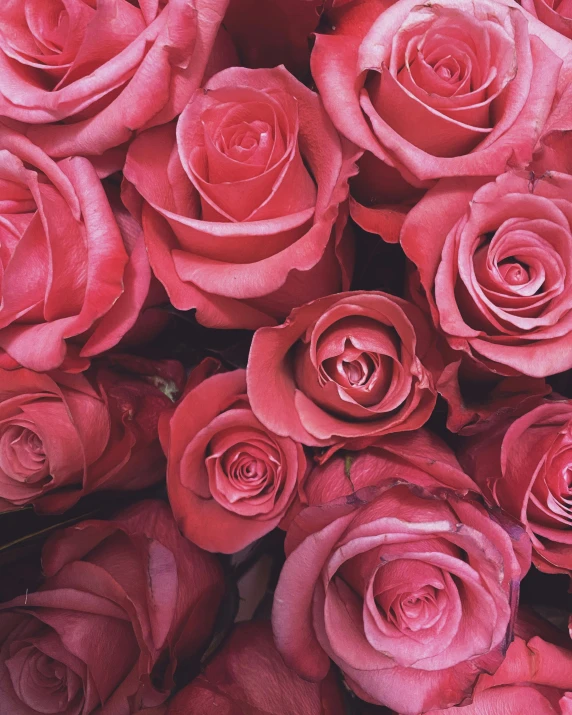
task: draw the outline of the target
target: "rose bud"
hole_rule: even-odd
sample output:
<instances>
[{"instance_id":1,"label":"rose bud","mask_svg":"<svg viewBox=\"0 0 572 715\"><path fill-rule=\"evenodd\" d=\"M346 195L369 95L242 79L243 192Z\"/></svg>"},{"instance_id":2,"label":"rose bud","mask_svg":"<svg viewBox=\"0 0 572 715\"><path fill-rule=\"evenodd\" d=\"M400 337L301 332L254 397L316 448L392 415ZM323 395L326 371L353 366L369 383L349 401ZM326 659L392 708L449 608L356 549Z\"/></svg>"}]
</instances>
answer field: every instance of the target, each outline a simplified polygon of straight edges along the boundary
<instances>
[{"instance_id":1,"label":"rose bud","mask_svg":"<svg viewBox=\"0 0 572 715\"><path fill-rule=\"evenodd\" d=\"M464 702L480 672L494 672L501 663L512 636L512 624L520 580L530 565L530 545L524 532L512 522L507 529L465 490L459 493L438 485L427 489L394 479L353 493L348 480L347 496L322 505L308 507L299 514L289 528L285 545L287 557L275 594L272 621L277 646L287 665L308 680L319 681L328 674L331 657L342 670L347 685L364 701L389 707L404 715L414 715Z\"/></svg>"},{"instance_id":2,"label":"rose bud","mask_svg":"<svg viewBox=\"0 0 572 715\"><path fill-rule=\"evenodd\" d=\"M366 152L360 166L359 184L366 188L352 201L351 214L364 229L384 236L400 207L391 206L396 181L402 184L401 195L415 187L427 187L431 181L442 177L495 176L505 171L508 164L524 167L529 161L556 94L562 61L569 53L568 41L550 32L511 0L447 0L437 3L420 3L416 0L368 0L343 6L334 15L331 32L317 36L311 59L313 76L330 117L340 132Z\"/></svg>"},{"instance_id":3,"label":"rose bud","mask_svg":"<svg viewBox=\"0 0 572 715\"><path fill-rule=\"evenodd\" d=\"M479 485L487 498L523 523L532 542L534 565L547 573L572 572L572 483L570 477L572 466L572 401L547 400L542 404L515 420L506 421L490 430L465 441L459 455L462 464Z\"/></svg>"},{"instance_id":4,"label":"rose bud","mask_svg":"<svg viewBox=\"0 0 572 715\"><path fill-rule=\"evenodd\" d=\"M186 537L206 550L227 553L237 552L278 526L285 516L295 497L306 470L306 460L302 446L291 439L273 434L253 415L246 392L246 375L244 369L208 377L202 381L191 372L192 387L177 405L171 417L165 415L161 422L161 437L168 460L167 483L170 502L180 528Z\"/></svg>"},{"instance_id":5,"label":"rose bud","mask_svg":"<svg viewBox=\"0 0 572 715\"><path fill-rule=\"evenodd\" d=\"M114 0L107 2L88 0L66 0L56 6L39 0L32 3L11 2L4 8L0 25L0 114L32 126L27 130L30 138L52 156L98 155L129 140L136 129L169 121L180 113L194 90L199 86L228 0Z\"/></svg>"},{"instance_id":6,"label":"rose bud","mask_svg":"<svg viewBox=\"0 0 572 715\"><path fill-rule=\"evenodd\" d=\"M196 655L209 637L224 587L221 568L213 557L203 552L180 535L167 506L163 502L147 501L131 507L112 521L87 521L58 532L49 539L43 550L43 566L47 579L37 592L26 594L0 606L0 701L5 712L11 715L28 715L32 713L126 715L164 702L173 686L173 673L178 662Z\"/></svg>"},{"instance_id":7,"label":"rose bud","mask_svg":"<svg viewBox=\"0 0 572 715\"><path fill-rule=\"evenodd\" d=\"M249 396L254 413L268 428L279 434L311 446L344 445L358 449L380 435L419 428L427 421L435 405L436 395L426 363L433 334L421 312L407 301L384 293L367 291L343 293L322 298L293 311L285 323L279 327L261 328L255 333L247 367Z\"/></svg>"},{"instance_id":8,"label":"rose bud","mask_svg":"<svg viewBox=\"0 0 572 715\"><path fill-rule=\"evenodd\" d=\"M507 715L507 713L534 713L534 715L569 715L572 711L572 651L545 641L536 636L527 641L517 637L509 647L506 658L494 675L482 675L477 682L471 704L461 708L432 711L431 715Z\"/></svg>"},{"instance_id":9,"label":"rose bud","mask_svg":"<svg viewBox=\"0 0 572 715\"><path fill-rule=\"evenodd\" d=\"M522 7L540 20L541 22L565 36L572 39L572 5L569 0L521 0Z\"/></svg>"},{"instance_id":10,"label":"rose bud","mask_svg":"<svg viewBox=\"0 0 572 715\"><path fill-rule=\"evenodd\" d=\"M76 157L55 163L26 138L0 125L0 164L3 174L0 180L3 192L0 208L2 231L0 263L3 273L0 310L0 365L5 368L20 365L39 371L53 370L63 365L75 370L87 367L90 358L114 347L134 325L147 298L151 284L151 274L140 229L121 205L111 205L105 190L112 190L111 186L100 181L94 167L87 159Z\"/></svg>"},{"instance_id":11,"label":"rose bud","mask_svg":"<svg viewBox=\"0 0 572 715\"><path fill-rule=\"evenodd\" d=\"M281 321L294 306L348 287L353 267L353 239L346 229L347 207L348 179L355 170L356 150L336 133L317 96L281 67L253 70L234 67L212 77L187 105L177 123L143 132L130 147L126 161L123 199L142 224L150 262L157 277L164 285L175 308L182 310L196 309L197 320L208 327L253 329Z\"/></svg>"},{"instance_id":12,"label":"rose bud","mask_svg":"<svg viewBox=\"0 0 572 715\"><path fill-rule=\"evenodd\" d=\"M223 713L237 713L287 715L342 715L345 711L342 696L333 673L320 683L309 683L284 665L283 661L274 644L270 623L263 621L255 622L251 621L237 626L223 648L207 666L204 672L185 688L169 703L166 715L219 715Z\"/></svg>"},{"instance_id":13,"label":"rose bud","mask_svg":"<svg viewBox=\"0 0 572 715\"><path fill-rule=\"evenodd\" d=\"M160 413L173 403L165 392L176 392L181 388L184 377L183 366L174 361L153 362L129 357L116 356L82 374L39 374L23 368L11 371L0 370L0 511L33 504L39 512L60 512L70 508L82 495L101 489L127 490L147 487L165 477L165 462L159 442L157 424Z\"/></svg>"},{"instance_id":14,"label":"rose bud","mask_svg":"<svg viewBox=\"0 0 572 715\"><path fill-rule=\"evenodd\" d=\"M542 377L560 372L572 367L572 211L572 176L554 173L538 178L528 174L507 173L490 182L474 179L441 180L409 214L402 228L402 245L407 255L417 267L434 323L459 358L465 354L479 369L506 376L523 375Z\"/></svg>"}]
</instances>

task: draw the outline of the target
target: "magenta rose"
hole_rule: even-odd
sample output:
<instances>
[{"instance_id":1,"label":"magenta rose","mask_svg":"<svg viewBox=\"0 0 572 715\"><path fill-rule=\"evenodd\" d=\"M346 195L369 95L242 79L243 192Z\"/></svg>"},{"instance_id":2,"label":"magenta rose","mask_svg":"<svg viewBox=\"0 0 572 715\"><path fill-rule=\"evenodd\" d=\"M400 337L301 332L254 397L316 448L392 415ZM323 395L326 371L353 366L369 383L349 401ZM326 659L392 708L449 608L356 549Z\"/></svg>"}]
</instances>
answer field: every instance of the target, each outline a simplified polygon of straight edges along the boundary
<instances>
[{"instance_id":1,"label":"magenta rose","mask_svg":"<svg viewBox=\"0 0 572 715\"><path fill-rule=\"evenodd\" d=\"M515 420L508 421L466 442L459 453L462 463L481 488L490 501L497 504L524 524L532 542L534 563L541 570L550 573L572 573L572 486L570 475L572 468L572 401L544 400L546 401Z\"/></svg>"},{"instance_id":2,"label":"magenta rose","mask_svg":"<svg viewBox=\"0 0 572 715\"><path fill-rule=\"evenodd\" d=\"M507 173L488 183L478 179L442 180L420 202L407 217L402 230L402 245L407 255L417 267L435 325L460 359L463 355L483 370L506 376L523 375L542 377L560 372L572 367L572 190L572 177L554 172L537 178L527 174Z\"/></svg>"},{"instance_id":3,"label":"magenta rose","mask_svg":"<svg viewBox=\"0 0 572 715\"><path fill-rule=\"evenodd\" d=\"M177 123L146 131L131 144L125 168L124 200L142 224L148 253L154 272L165 287L174 306L181 310L197 309L197 320L208 327L253 329L281 321L294 306L348 287L353 267L352 238L346 230L348 178L355 170L355 149L339 137L323 109L319 97L282 68L251 70L234 67L212 77L187 105Z\"/></svg>"},{"instance_id":4,"label":"magenta rose","mask_svg":"<svg viewBox=\"0 0 572 715\"><path fill-rule=\"evenodd\" d=\"M349 292L325 297L294 310L282 326L258 329L253 339L247 370L249 398L255 415L272 431L310 446L349 445L357 448L383 434L416 429L424 424L431 414L436 399L432 379L425 363L432 340L431 331L420 311L407 301L384 293L372 292Z\"/></svg>"},{"instance_id":5,"label":"magenta rose","mask_svg":"<svg viewBox=\"0 0 572 715\"><path fill-rule=\"evenodd\" d=\"M155 362L118 356L83 374L40 374L23 368L11 371L0 370L0 512L33 504L39 512L62 512L69 508L83 495L100 489L123 490L144 488L164 478L165 462L158 439L157 425L159 414L173 403L166 393L176 394L182 386L183 367L175 361Z\"/></svg>"},{"instance_id":6,"label":"magenta rose","mask_svg":"<svg viewBox=\"0 0 572 715\"><path fill-rule=\"evenodd\" d=\"M336 12L331 31L317 36L312 56L312 72L329 115L340 132L365 151L351 209L353 218L367 230L395 240L394 222L399 222L403 209L396 197L396 173L402 174L398 196L413 198L412 187L426 187L435 179L451 176L495 176L505 171L508 165L526 165L550 111L557 87L562 60L570 53L569 41L552 33L511 0L491 1L454 0L421 4L414 0L369 0L345 5Z\"/></svg>"},{"instance_id":7,"label":"magenta rose","mask_svg":"<svg viewBox=\"0 0 572 715\"><path fill-rule=\"evenodd\" d=\"M179 114L193 92L200 84L228 0L65 0L22 2L7 0L0 19L0 114L25 124L30 138L52 156L97 155L128 141L136 130L170 121Z\"/></svg>"},{"instance_id":8,"label":"magenta rose","mask_svg":"<svg viewBox=\"0 0 572 715\"><path fill-rule=\"evenodd\" d=\"M179 526L186 537L206 550L227 553L237 552L279 525L294 500L305 474L306 460L302 446L291 439L273 434L253 415L246 392L246 375L244 369L208 377L194 385L177 405L171 416L165 415L161 424L162 439L168 460L167 483L170 502ZM191 373L192 383L197 382Z\"/></svg>"},{"instance_id":9,"label":"magenta rose","mask_svg":"<svg viewBox=\"0 0 572 715\"><path fill-rule=\"evenodd\" d=\"M462 703L470 696L478 673L496 671L512 638L512 624L520 580L530 565L530 545L522 530L513 523L501 522L465 491L459 493L441 486L437 481L428 489L392 478L353 493L349 480L345 497L303 510L290 526L285 545L287 557L275 594L272 618L276 643L287 664L306 679L318 681L328 674L331 659L341 668L347 684L361 699L392 708L403 715L414 715Z\"/></svg>"},{"instance_id":10,"label":"magenta rose","mask_svg":"<svg viewBox=\"0 0 572 715\"><path fill-rule=\"evenodd\" d=\"M224 589L221 567L212 556L203 552L180 535L168 507L163 502L147 501L135 505L111 521L86 521L56 533L43 549L43 563L46 579L38 591L26 594L0 606L0 701L3 711L12 715L31 715L35 713L70 714L128 715L145 707L153 707L165 701L174 685L173 675L177 662L196 656L209 637Z\"/></svg>"},{"instance_id":11,"label":"magenta rose","mask_svg":"<svg viewBox=\"0 0 572 715\"><path fill-rule=\"evenodd\" d=\"M175 696L168 706L166 715L234 715L267 715L344 715L345 711L342 694L333 673L320 683L309 683L286 667L274 643L270 623L264 621L238 624L221 651L217 653L201 675Z\"/></svg>"}]
</instances>

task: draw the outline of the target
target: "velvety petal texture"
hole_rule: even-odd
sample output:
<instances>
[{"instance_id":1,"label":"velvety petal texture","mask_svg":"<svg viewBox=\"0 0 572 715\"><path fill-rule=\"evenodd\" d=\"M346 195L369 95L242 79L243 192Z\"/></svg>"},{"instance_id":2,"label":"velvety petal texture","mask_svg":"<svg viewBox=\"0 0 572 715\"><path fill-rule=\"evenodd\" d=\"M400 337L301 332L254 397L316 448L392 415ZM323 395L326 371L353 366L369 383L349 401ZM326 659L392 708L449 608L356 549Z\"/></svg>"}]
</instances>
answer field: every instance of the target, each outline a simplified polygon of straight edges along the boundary
<instances>
[{"instance_id":1,"label":"velvety petal texture","mask_svg":"<svg viewBox=\"0 0 572 715\"><path fill-rule=\"evenodd\" d=\"M214 75L186 106L176 126L171 124L143 132L130 146L125 167L124 202L141 222L152 268L166 289L174 306L181 310L196 309L197 320L208 327L253 329L278 323L296 305L348 287L353 267L353 238L347 227L348 178L355 172L356 149L338 135L325 112L318 96L299 82L282 67L254 70L234 67Z\"/></svg>"},{"instance_id":2,"label":"velvety petal texture","mask_svg":"<svg viewBox=\"0 0 572 715\"><path fill-rule=\"evenodd\" d=\"M62 158L74 155L98 155L129 140L137 129L170 121L179 114L191 95L200 85L228 0L145 0L130 2L126 0L6 0L0 20L0 114L26 124L29 137L51 156Z\"/></svg>"},{"instance_id":3,"label":"velvety petal texture","mask_svg":"<svg viewBox=\"0 0 572 715\"><path fill-rule=\"evenodd\" d=\"M170 502L177 522L186 537L208 551L231 553L241 550L276 527L284 517L297 493L306 471L306 460L302 446L291 439L273 434L253 415L246 392L246 374L244 370L213 375L197 382L197 372L202 372L204 366L199 366L189 380L192 385L171 415L162 417L161 434L168 460L167 483Z\"/></svg>"},{"instance_id":4,"label":"velvety petal texture","mask_svg":"<svg viewBox=\"0 0 572 715\"><path fill-rule=\"evenodd\" d=\"M40 589L0 606L0 710L11 715L32 715L36 713L70 714L128 715L145 707L155 707L165 701L173 685L173 673L179 658L188 658L202 648L210 633L224 588L220 564L180 536L168 507L163 502L147 501L135 505L112 521L86 521L57 533L49 539L43 551L43 566L47 579Z\"/></svg>"},{"instance_id":5,"label":"velvety petal texture","mask_svg":"<svg viewBox=\"0 0 572 715\"><path fill-rule=\"evenodd\" d=\"M430 328L421 312L413 305L399 298L380 292L345 292L320 299L294 310L282 326L259 328L253 339L247 370L248 392L253 411L263 424L275 432L311 446L349 445L357 449L383 434L417 429L429 418L436 400L432 379L426 365L432 340Z\"/></svg>"},{"instance_id":6,"label":"velvety petal texture","mask_svg":"<svg viewBox=\"0 0 572 715\"><path fill-rule=\"evenodd\" d=\"M506 376L522 374L537 378L561 372L572 367L572 181L571 175L552 172L538 177L528 173L501 174L493 183L477 179L441 180L408 215L401 233L403 249L417 268L434 323L454 351L460 356L464 355L484 370Z\"/></svg>"},{"instance_id":7,"label":"velvety petal texture","mask_svg":"<svg viewBox=\"0 0 572 715\"><path fill-rule=\"evenodd\" d=\"M365 701L390 707L403 715L414 715L462 703L469 696L480 672L493 673L501 663L512 636L512 624L520 580L530 565L530 547L523 530L514 523L503 523L466 492L448 490L437 483L427 489L394 478L354 492L348 478L346 496L302 511L290 526L286 541L287 558L275 593L272 621L277 646L289 666L308 679L318 681L327 676L331 659L342 669L347 684Z\"/></svg>"},{"instance_id":8,"label":"velvety petal texture","mask_svg":"<svg viewBox=\"0 0 572 715\"><path fill-rule=\"evenodd\" d=\"M365 151L367 182L362 180L353 195L352 216L367 231L378 233L391 241L396 239L395 224L399 224L403 203L394 204L395 185L387 193L385 175L398 174L412 187L426 187L436 179L453 176L496 176L509 166L524 166L531 160L533 149L550 112L555 95L569 81L568 70L561 73L562 61L570 54L570 41L549 29L511 0L453 0L437 3L420 3L416 0L369 0L345 4L335 11L330 30L317 35L312 55L312 73L329 114L340 132ZM401 188L401 200L408 194Z\"/></svg>"},{"instance_id":9,"label":"velvety petal texture","mask_svg":"<svg viewBox=\"0 0 572 715\"><path fill-rule=\"evenodd\" d=\"M332 673L320 683L312 683L304 680L286 666L275 646L270 623L266 621L252 621L237 626L223 648L207 666L204 672L177 695L169 704L166 715L235 715L322 715L344 715L345 707L338 683Z\"/></svg>"},{"instance_id":10,"label":"velvety petal texture","mask_svg":"<svg viewBox=\"0 0 572 715\"><path fill-rule=\"evenodd\" d=\"M489 499L517 518L525 525L532 543L534 564L541 570L551 573L572 573L572 401L553 399L542 404L515 420L504 422L493 429L466 441L460 453L462 463Z\"/></svg>"}]
</instances>

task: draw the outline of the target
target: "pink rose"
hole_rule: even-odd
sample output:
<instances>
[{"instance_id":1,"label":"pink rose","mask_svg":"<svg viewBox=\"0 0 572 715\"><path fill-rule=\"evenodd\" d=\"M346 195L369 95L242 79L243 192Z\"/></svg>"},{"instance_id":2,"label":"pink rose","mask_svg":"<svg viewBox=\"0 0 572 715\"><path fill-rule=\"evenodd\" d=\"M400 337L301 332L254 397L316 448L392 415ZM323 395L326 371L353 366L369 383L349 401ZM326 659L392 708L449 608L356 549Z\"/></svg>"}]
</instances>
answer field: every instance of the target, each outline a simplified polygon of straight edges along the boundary
<instances>
[{"instance_id":1,"label":"pink rose","mask_svg":"<svg viewBox=\"0 0 572 715\"><path fill-rule=\"evenodd\" d=\"M258 329L253 339L247 370L249 399L255 414L271 431L311 446L348 445L357 449L383 434L416 429L424 424L431 414L436 399L432 380L425 362L432 339L432 334L421 312L409 302L391 295L373 291L343 293L319 299L293 311L282 326Z\"/></svg>"},{"instance_id":2,"label":"pink rose","mask_svg":"<svg viewBox=\"0 0 572 715\"><path fill-rule=\"evenodd\" d=\"M191 373L192 387L178 404L171 416L165 415L161 426L162 439L168 459L167 483L170 501L176 520L185 536L205 550L227 553L237 552L273 529L281 522L292 503L305 473L306 461L302 446L290 439L273 434L260 423L251 410L246 392L246 375L244 370L209 376L198 384Z\"/></svg>"},{"instance_id":3,"label":"pink rose","mask_svg":"<svg viewBox=\"0 0 572 715\"><path fill-rule=\"evenodd\" d=\"M572 651L545 641L538 637L534 637L527 641L518 637L509 647L506 658L494 675L481 675L475 688L472 704L462 708L432 711L431 715L506 715L510 713L530 713L536 715L570 715L572 711Z\"/></svg>"},{"instance_id":4,"label":"pink rose","mask_svg":"<svg viewBox=\"0 0 572 715\"><path fill-rule=\"evenodd\" d=\"M572 401L548 400L517 419L501 424L490 430L467 441L460 454L463 465L479 485L489 500L497 504L524 524L532 542L534 563L541 570L549 573L572 572L572 517L570 506L572 487L569 474L572 463Z\"/></svg>"},{"instance_id":5,"label":"pink rose","mask_svg":"<svg viewBox=\"0 0 572 715\"><path fill-rule=\"evenodd\" d=\"M62 512L69 508L83 495L101 489L123 490L144 488L164 478L165 463L158 439L157 427L158 415L172 404L166 392L177 392L184 376L182 365L174 361L159 362L117 356L84 374L39 374L23 368L11 371L0 370L0 510L7 510L33 504L39 512Z\"/></svg>"},{"instance_id":6,"label":"pink rose","mask_svg":"<svg viewBox=\"0 0 572 715\"><path fill-rule=\"evenodd\" d=\"M520 579L530 564L530 546L522 530L513 523L505 527L473 498L444 488L436 480L430 489L392 479L353 493L348 481L347 496L326 504L305 508L290 526L285 545L287 558L276 590L272 618L276 643L287 664L305 678L318 681L328 674L331 657L344 673L345 681L357 695L368 702L385 705L404 715L419 715L433 709L454 706L469 696L479 672L495 672L512 637L512 622Z\"/></svg>"},{"instance_id":7,"label":"pink rose","mask_svg":"<svg viewBox=\"0 0 572 715\"><path fill-rule=\"evenodd\" d=\"M163 502L147 501L135 505L112 521L86 521L56 533L43 549L43 565L47 579L38 591L17 598L0 606L0 701L3 711L12 715L30 715L34 713L124 715L161 704L173 688L173 673L178 661L195 656L209 638L224 587L221 568L215 559L180 536L167 506Z\"/></svg>"},{"instance_id":8,"label":"pink rose","mask_svg":"<svg viewBox=\"0 0 572 715\"><path fill-rule=\"evenodd\" d=\"M1 238L0 263L2 274L0 313L0 365L10 367L19 364L37 371L54 370L64 364L85 369L91 357L114 347L135 324L148 296L151 284L151 274L140 229L114 195L113 185L101 182L92 164L85 158L71 158L56 163L24 137L0 125L0 183L4 192L0 207Z\"/></svg>"},{"instance_id":9,"label":"pink rose","mask_svg":"<svg viewBox=\"0 0 572 715\"><path fill-rule=\"evenodd\" d=\"M344 715L345 710L341 693L333 673L319 684L307 682L286 667L274 644L270 623L262 621L245 623L237 626L222 649L207 666L204 672L178 694L169 704L166 715L232 715L267 715Z\"/></svg>"},{"instance_id":10,"label":"pink rose","mask_svg":"<svg viewBox=\"0 0 572 715\"><path fill-rule=\"evenodd\" d=\"M251 70L234 67L213 76L188 104L177 123L146 131L131 144L125 168L124 199L136 217L140 217L152 268L165 287L174 306L181 310L197 309L197 320L208 327L253 329L281 321L295 305L348 287L353 267L352 238L345 230L347 218L346 206L348 177L355 171L353 148L338 136L316 95L282 68Z\"/></svg>"},{"instance_id":11,"label":"pink rose","mask_svg":"<svg viewBox=\"0 0 572 715\"><path fill-rule=\"evenodd\" d=\"M495 176L506 170L508 164L524 166L530 159L537 140L550 111L556 91L562 60L570 51L569 41L553 33L510 0L447 0L437 3L420 3L416 0L368 0L343 6L336 14L331 33L318 35L312 55L312 72L327 110L338 130L366 152L360 166L359 188L351 205L352 216L364 229L394 240L403 209L395 194L395 179L384 178L386 174L402 174L400 196L412 192L405 182L421 188L436 179L449 176Z\"/></svg>"},{"instance_id":12,"label":"pink rose","mask_svg":"<svg viewBox=\"0 0 572 715\"><path fill-rule=\"evenodd\" d=\"M417 267L434 322L459 359L464 354L480 369L506 376L523 375L542 377L560 372L572 367L572 182L569 175L553 173L537 178L529 174L508 173L487 184L480 179L441 180L409 214L403 226L401 240L405 252Z\"/></svg>"},{"instance_id":13,"label":"pink rose","mask_svg":"<svg viewBox=\"0 0 572 715\"><path fill-rule=\"evenodd\" d=\"M27 124L30 138L52 156L63 157L80 154L97 155L128 141L136 130L170 121L182 110L194 90L200 85L214 40L229 0L68 0L55 2L7 0L0 21L0 114Z\"/></svg>"},{"instance_id":14,"label":"pink rose","mask_svg":"<svg viewBox=\"0 0 572 715\"><path fill-rule=\"evenodd\" d=\"M545 24L568 38L572 39L572 3L568 0L521 0L522 7L536 17Z\"/></svg>"}]
</instances>

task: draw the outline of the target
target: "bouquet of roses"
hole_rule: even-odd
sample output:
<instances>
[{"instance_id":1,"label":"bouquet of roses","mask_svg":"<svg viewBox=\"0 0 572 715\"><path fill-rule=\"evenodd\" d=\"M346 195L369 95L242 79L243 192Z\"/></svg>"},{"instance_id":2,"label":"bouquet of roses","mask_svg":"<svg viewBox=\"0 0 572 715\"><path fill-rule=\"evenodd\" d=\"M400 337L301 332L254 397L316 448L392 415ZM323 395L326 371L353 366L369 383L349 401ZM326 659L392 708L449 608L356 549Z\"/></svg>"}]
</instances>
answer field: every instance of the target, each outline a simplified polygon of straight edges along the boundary
<instances>
[{"instance_id":1,"label":"bouquet of roses","mask_svg":"<svg viewBox=\"0 0 572 715\"><path fill-rule=\"evenodd\" d=\"M3 0L0 10L0 715L525 715L572 715L572 103L572 1L562 0Z\"/></svg>"}]
</instances>

